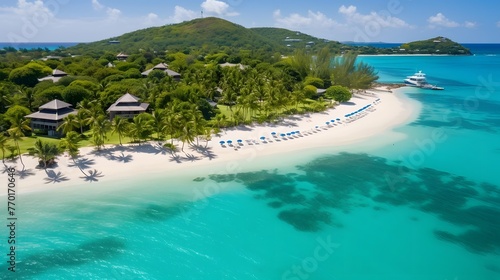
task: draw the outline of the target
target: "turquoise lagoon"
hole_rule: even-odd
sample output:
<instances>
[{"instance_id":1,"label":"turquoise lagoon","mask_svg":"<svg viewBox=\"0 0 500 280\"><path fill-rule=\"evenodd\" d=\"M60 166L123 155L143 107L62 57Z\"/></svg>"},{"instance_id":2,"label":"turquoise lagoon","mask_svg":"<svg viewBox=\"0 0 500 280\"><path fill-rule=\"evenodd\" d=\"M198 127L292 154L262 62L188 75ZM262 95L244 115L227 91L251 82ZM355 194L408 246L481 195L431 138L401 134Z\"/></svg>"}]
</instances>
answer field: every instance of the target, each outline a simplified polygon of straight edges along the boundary
<instances>
[{"instance_id":1,"label":"turquoise lagoon","mask_svg":"<svg viewBox=\"0 0 500 280\"><path fill-rule=\"evenodd\" d=\"M209 171L188 171L184 174L147 177L138 174L133 179L109 183L85 184L62 190L19 195L18 226L18 273L8 273L5 261L0 268L1 279L350 279L500 279L500 136L500 56L446 57L442 56L402 57L381 56L360 58L376 67L383 82L398 82L419 69L428 74L430 82L445 87L444 92L407 88L399 92L423 104L422 111L416 120L395 129L404 139L385 133L349 147L325 149L298 150L290 154L256 159L250 166L235 170L216 165ZM3 241L1 249L7 253L7 244Z\"/></svg>"}]
</instances>

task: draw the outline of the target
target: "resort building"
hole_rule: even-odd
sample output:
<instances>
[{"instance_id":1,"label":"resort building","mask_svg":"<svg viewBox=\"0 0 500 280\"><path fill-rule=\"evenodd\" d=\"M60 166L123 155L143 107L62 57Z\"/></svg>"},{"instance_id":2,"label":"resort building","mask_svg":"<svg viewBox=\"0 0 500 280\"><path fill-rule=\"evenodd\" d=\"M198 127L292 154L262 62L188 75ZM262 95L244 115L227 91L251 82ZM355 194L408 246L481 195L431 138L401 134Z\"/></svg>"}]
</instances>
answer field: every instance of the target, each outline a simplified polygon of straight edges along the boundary
<instances>
[{"instance_id":1,"label":"resort building","mask_svg":"<svg viewBox=\"0 0 500 280\"><path fill-rule=\"evenodd\" d=\"M43 81L50 80L54 82L54 83L58 81L63 77L67 76L68 74L63 71L56 69L54 69L51 75L38 79L38 81Z\"/></svg>"},{"instance_id":2,"label":"resort building","mask_svg":"<svg viewBox=\"0 0 500 280\"><path fill-rule=\"evenodd\" d=\"M63 58L60 56L55 56L50 55L46 56L40 59L40 60L44 61L51 60L60 60Z\"/></svg>"},{"instance_id":3,"label":"resort building","mask_svg":"<svg viewBox=\"0 0 500 280\"><path fill-rule=\"evenodd\" d=\"M223 63L218 65L221 67L237 67L241 70L245 70L247 66L240 64L242 63L235 64L227 62Z\"/></svg>"},{"instance_id":4,"label":"resort building","mask_svg":"<svg viewBox=\"0 0 500 280\"><path fill-rule=\"evenodd\" d=\"M129 93L127 93L121 97L113 104L106 110L109 114L111 120L116 116L128 119L146 111L149 106L149 103L140 103L139 98Z\"/></svg>"},{"instance_id":5,"label":"resort building","mask_svg":"<svg viewBox=\"0 0 500 280\"><path fill-rule=\"evenodd\" d=\"M316 94L319 96L323 96L326 92L326 89L317 88L316 90Z\"/></svg>"},{"instance_id":6,"label":"resort building","mask_svg":"<svg viewBox=\"0 0 500 280\"><path fill-rule=\"evenodd\" d=\"M31 119L30 125L33 130L41 130L46 132L50 136L59 136L62 134L56 130L63 122L65 117L71 114L76 114L78 110L76 110L71 107L72 105L57 99L55 99L39 107L39 111L26 116L26 118Z\"/></svg>"},{"instance_id":7,"label":"resort building","mask_svg":"<svg viewBox=\"0 0 500 280\"><path fill-rule=\"evenodd\" d=\"M122 61L126 61L128 57L128 55L122 52L121 52L116 56L117 60Z\"/></svg>"},{"instance_id":8,"label":"resort building","mask_svg":"<svg viewBox=\"0 0 500 280\"><path fill-rule=\"evenodd\" d=\"M181 77L182 76L178 73L172 70L168 69L168 65L164 63L160 63L158 64L152 68L143 72L142 71L142 75L147 77L152 71L157 70L163 71L166 74L174 79L174 80L179 81Z\"/></svg>"}]
</instances>

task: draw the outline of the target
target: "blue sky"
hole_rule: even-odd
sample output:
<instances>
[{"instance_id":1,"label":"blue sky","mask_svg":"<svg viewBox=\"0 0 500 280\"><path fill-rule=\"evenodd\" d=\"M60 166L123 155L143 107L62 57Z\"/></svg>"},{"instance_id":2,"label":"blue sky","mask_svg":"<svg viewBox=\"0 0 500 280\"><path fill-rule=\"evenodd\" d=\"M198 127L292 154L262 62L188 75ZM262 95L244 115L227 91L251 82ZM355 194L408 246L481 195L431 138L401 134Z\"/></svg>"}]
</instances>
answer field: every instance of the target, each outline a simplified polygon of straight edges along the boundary
<instances>
[{"instance_id":1,"label":"blue sky","mask_svg":"<svg viewBox=\"0 0 500 280\"><path fill-rule=\"evenodd\" d=\"M477 42L493 42L500 43L500 2L493 0L370 0L312 0L308 1L256 0L187 0L183 1L169 0L2 0L0 4L0 42L87 42L105 39L138 29L180 22L200 17L203 10L204 16L214 16L226 19L246 27L281 27L306 33L317 37L341 41L378 42L405 42L443 36L462 43Z\"/></svg>"}]
</instances>

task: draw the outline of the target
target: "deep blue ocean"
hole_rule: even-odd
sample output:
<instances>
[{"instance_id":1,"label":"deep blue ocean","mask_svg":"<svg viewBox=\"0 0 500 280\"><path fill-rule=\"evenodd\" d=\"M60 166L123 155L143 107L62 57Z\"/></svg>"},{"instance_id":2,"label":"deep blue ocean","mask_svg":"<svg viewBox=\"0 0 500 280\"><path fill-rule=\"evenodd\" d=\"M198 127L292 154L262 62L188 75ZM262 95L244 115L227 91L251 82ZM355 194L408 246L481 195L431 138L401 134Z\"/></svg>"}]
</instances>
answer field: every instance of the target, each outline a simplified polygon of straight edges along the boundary
<instances>
[{"instance_id":1,"label":"deep blue ocean","mask_svg":"<svg viewBox=\"0 0 500 280\"><path fill-rule=\"evenodd\" d=\"M48 49L52 51L57 49L61 47L65 48L77 45L80 43L72 42L49 42L45 43L41 42L23 43L16 43L0 42L0 49L2 49L8 47L12 47L16 49L26 49L28 50L41 48L42 49Z\"/></svg>"},{"instance_id":2,"label":"deep blue ocean","mask_svg":"<svg viewBox=\"0 0 500 280\"><path fill-rule=\"evenodd\" d=\"M166 174L156 177L144 177L139 174L131 180L77 186L61 190L19 196L18 271L14 277L7 272L5 261L0 267L0 279L305 279L456 280L500 280L500 88L500 48L488 45L478 55L462 57L448 56L366 56L358 58L377 68L381 82L399 82L419 69L426 73L430 82L444 87L443 92L404 87L401 93L422 104L422 110L417 119L386 134L380 135L348 147L302 151L299 146L294 153L276 157L265 157L254 160L251 167L234 171L218 165L208 172L195 170L180 174ZM0 251L7 252L6 242L1 242Z\"/></svg>"}]
</instances>

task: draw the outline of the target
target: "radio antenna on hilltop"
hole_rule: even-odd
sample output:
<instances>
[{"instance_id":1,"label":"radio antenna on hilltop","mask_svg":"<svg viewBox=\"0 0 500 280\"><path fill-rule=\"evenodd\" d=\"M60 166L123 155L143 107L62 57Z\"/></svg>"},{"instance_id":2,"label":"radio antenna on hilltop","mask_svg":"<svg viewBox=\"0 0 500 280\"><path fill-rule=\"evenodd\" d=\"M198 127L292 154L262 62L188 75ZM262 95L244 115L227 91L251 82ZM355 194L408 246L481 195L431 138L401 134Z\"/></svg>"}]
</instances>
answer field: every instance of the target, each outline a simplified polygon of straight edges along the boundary
<instances>
[{"instance_id":1,"label":"radio antenna on hilltop","mask_svg":"<svg viewBox=\"0 0 500 280\"><path fill-rule=\"evenodd\" d=\"M203 9L201 12L201 18L203 18Z\"/></svg>"}]
</instances>

